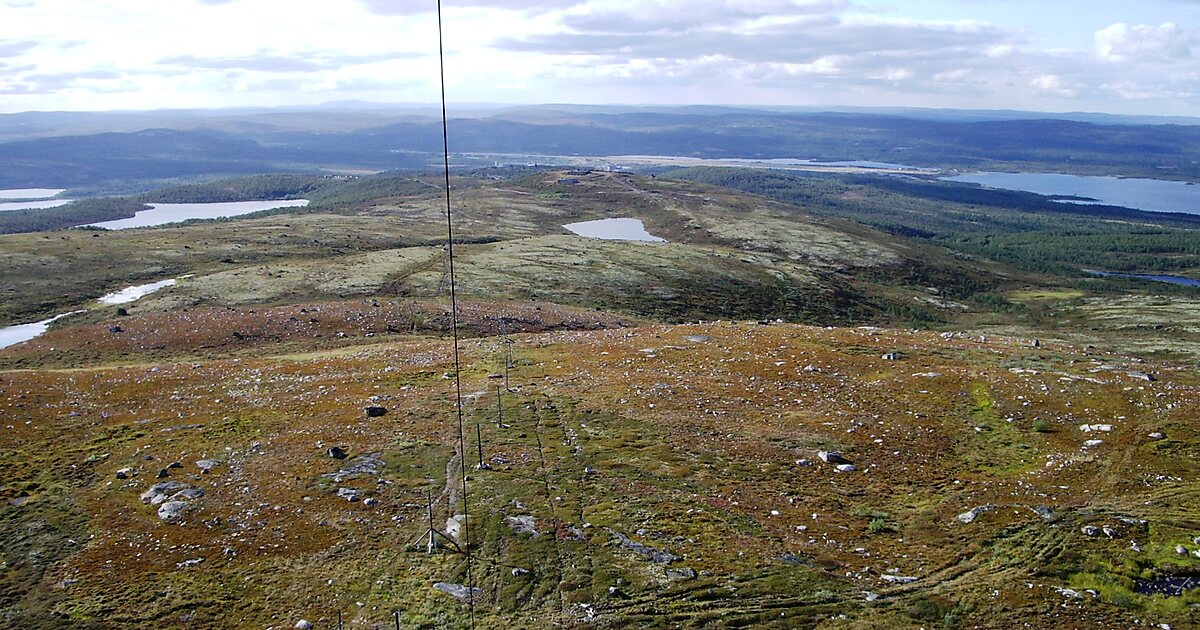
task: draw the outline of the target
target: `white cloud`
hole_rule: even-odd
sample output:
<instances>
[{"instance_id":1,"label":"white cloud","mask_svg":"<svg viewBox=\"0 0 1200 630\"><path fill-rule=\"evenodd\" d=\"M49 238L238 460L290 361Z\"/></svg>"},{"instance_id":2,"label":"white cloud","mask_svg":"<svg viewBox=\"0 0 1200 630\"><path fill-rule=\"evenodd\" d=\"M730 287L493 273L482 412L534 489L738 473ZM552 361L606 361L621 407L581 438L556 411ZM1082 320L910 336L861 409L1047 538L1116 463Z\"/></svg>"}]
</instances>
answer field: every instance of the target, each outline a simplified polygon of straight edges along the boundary
<instances>
[{"instance_id":1,"label":"white cloud","mask_svg":"<svg viewBox=\"0 0 1200 630\"><path fill-rule=\"evenodd\" d=\"M1200 77L1186 71L1195 58L1197 25L1180 0L1139 0L1154 9L1154 26L1135 25L1115 3L1094 3L1092 21L1105 29L1082 28L1076 41L1052 37L1056 24L1038 24L1039 0L954 1L944 15L965 18L932 20L908 3L885 3L880 0L445 0L448 93L453 101L556 102L831 104L1090 109L1190 114L1200 110ZM285 11L277 0L120 0L0 0L0 108L0 112L30 109L185 107L224 105L288 105L342 99L433 102L437 97L435 0L289 0ZM1014 16L1008 21L995 19L1006 10Z\"/></svg>"},{"instance_id":2,"label":"white cloud","mask_svg":"<svg viewBox=\"0 0 1200 630\"><path fill-rule=\"evenodd\" d=\"M1049 74L1044 74L1036 77L1030 81L1030 85L1035 91L1053 96L1071 98L1078 95L1078 89L1067 85L1066 81L1060 76Z\"/></svg>"},{"instance_id":3,"label":"white cloud","mask_svg":"<svg viewBox=\"0 0 1200 630\"><path fill-rule=\"evenodd\" d=\"M459 9L482 8L525 11L546 11L578 4L583 0L443 0L442 5L443 12ZM410 15L435 12L437 8L437 0L360 0L365 7L373 13L389 15Z\"/></svg>"},{"instance_id":4,"label":"white cloud","mask_svg":"<svg viewBox=\"0 0 1200 630\"><path fill-rule=\"evenodd\" d=\"M1177 61L1192 58L1192 48L1200 46L1200 36L1195 32L1190 32L1172 23L1165 23L1158 26L1117 23L1095 33L1095 46L1097 54L1102 58L1111 61Z\"/></svg>"}]
</instances>

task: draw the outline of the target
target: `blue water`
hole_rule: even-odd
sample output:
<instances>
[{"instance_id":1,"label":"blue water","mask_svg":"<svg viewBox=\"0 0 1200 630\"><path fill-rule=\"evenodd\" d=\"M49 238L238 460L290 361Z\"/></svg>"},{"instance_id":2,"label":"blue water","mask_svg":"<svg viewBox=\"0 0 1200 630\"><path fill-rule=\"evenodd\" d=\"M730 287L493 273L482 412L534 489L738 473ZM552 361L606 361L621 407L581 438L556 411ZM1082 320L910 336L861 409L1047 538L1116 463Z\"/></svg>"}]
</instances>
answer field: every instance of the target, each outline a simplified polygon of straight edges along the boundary
<instances>
[{"instance_id":1,"label":"blue water","mask_svg":"<svg viewBox=\"0 0 1200 630\"><path fill-rule=\"evenodd\" d=\"M192 219L209 219L233 217L260 211L286 207L304 207L309 204L309 200L282 200L212 203L168 204L149 204L152 209L137 212L134 217L123 219L97 223L90 226L116 230L157 226L180 222Z\"/></svg>"},{"instance_id":2,"label":"blue water","mask_svg":"<svg viewBox=\"0 0 1200 630\"><path fill-rule=\"evenodd\" d=\"M1200 280L1178 276L1147 274L1133 274L1097 271L1088 271L1090 274L1103 277L1113 277L1137 279L1168 283L1186 286L1196 287L1200 287Z\"/></svg>"},{"instance_id":3,"label":"blue water","mask_svg":"<svg viewBox=\"0 0 1200 630\"><path fill-rule=\"evenodd\" d=\"M1049 173L997 173L985 172L960 175L943 178L952 181L976 183L993 188L1024 191L1051 196L1070 196L1094 199L1096 202L1060 200L1064 203L1096 203L1149 211L1200 214L1200 186L1182 182L1148 179L1066 175Z\"/></svg>"},{"instance_id":4,"label":"blue water","mask_svg":"<svg viewBox=\"0 0 1200 630\"><path fill-rule=\"evenodd\" d=\"M665 240L649 233L640 220L629 218L615 218L567 224L564 228L580 236L608 240L620 240L654 242L666 242Z\"/></svg>"}]
</instances>

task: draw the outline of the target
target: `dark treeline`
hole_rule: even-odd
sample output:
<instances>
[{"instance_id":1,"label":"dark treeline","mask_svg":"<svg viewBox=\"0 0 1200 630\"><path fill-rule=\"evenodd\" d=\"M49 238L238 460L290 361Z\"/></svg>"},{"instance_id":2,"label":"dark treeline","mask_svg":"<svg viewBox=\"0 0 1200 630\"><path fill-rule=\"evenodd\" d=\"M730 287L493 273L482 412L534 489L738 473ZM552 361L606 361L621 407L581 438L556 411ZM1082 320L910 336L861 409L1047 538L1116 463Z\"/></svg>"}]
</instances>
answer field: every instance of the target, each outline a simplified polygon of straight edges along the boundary
<instances>
[{"instance_id":1,"label":"dark treeline","mask_svg":"<svg viewBox=\"0 0 1200 630\"><path fill-rule=\"evenodd\" d=\"M133 217L137 211L149 208L142 201L128 198L102 198L77 201L67 205L48 209L23 210L0 212L0 234L8 234L47 231Z\"/></svg>"}]
</instances>

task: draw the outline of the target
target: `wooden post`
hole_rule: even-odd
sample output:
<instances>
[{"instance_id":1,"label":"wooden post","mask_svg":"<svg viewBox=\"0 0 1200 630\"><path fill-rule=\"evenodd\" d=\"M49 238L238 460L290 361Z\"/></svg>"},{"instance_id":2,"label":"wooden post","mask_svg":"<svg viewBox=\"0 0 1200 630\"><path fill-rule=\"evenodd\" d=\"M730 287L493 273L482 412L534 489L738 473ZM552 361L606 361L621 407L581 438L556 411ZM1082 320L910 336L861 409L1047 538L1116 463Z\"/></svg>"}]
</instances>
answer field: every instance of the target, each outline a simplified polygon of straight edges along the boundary
<instances>
[{"instance_id":1,"label":"wooden post","mask_svg":"<svg viewBox=\"0 0 1200 630\"><path fill-rule=\"evenodd\" d=\"M484 462L481 432L481 423L476 423L477 435L478 461L478 470L489 470L490 466Z\"/></svg>"},{"instance_id":2,"label":"wooden post","mask_svg":"<svg viewBox=\"0 0 1200 630\"><path fill-rule=\"evenodd\" d=\"M338 616L338 630L344 630L342 615L342 612L339 610L337 614Z\"/></svg>"},{"instance_id":3,"label":"wooden post","mask_svg":"<svg viewBox=\"0 0 1200 630\"><path fill-rule=\"evenodd\" d=\"M513 341L506 336L502 339L506 347L504 382L504 388L511 391L509 380L509 371L513 366L513 355L512 351Z\"/></svg>"},{"instance_id":4,"label":"wooden post","mask_svg":"<svg viewBox=\"0 0 1200 630\"><path fill-rule=\"evenodd\" d=\"M499 386L497 386L497 406L498 414L497 429L503 429L503 417L502 396L501 391Z\"/></svg>"},{"instance_id":5,"label":"wooden post","mask_svg":"<svg viewBox=\"0 0 1200 630\"><path fill-rule=\"evenodd\" d=\"M401 630L400 611L394 611L395 626L396 630Z\"/></svg>"},{"instance_id":6,"label":"wooden post","mask_svg":"<svg viewBox=\"0 0 1200 630\"><path fill-rule=\"evenodd\" d=\"M433 515L433 503L431 490L427 490L428 525L429 529L428 533L427 554L433 554L436 545L434 524Z\"/></svg>"}]
</instances>

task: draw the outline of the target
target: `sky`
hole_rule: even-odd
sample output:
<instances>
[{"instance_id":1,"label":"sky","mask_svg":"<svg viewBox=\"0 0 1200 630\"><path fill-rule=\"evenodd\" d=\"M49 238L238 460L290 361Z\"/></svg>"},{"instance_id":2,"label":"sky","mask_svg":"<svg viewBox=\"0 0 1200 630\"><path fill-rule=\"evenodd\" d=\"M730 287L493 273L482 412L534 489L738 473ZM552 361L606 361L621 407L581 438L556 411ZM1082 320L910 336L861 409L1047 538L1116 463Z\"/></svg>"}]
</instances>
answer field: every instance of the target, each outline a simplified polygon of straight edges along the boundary
<instances>
[{"instance_id":1,"label":"sky","mask_svg":"<svg viewBox=\"0 0 1200 630\"><path fill-rule=\"evenodd\" d=\"M443 0L448 98L451 103L818 106L913 107L1200 116L1200 0ZM436 0L0 0L0 112L314 105L328 102L433 103L438 101Z\"/></svg>"}]
</instances>

